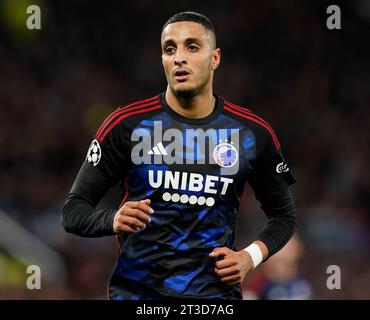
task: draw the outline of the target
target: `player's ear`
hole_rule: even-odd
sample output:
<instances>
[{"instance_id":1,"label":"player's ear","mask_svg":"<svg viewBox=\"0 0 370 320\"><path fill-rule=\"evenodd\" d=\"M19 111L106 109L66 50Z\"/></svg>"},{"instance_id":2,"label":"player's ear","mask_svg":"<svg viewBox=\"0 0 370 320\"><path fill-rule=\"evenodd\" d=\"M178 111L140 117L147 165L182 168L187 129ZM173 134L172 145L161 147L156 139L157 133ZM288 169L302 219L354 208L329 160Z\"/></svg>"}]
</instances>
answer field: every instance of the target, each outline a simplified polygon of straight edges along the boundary
<instances>
[{"instance_id":1,"label":"player's ear","mask_svg":"<svg viewBox=\"0 0 370 320\"><path fill-rule=\"evenodd\" d=\"M219 48L215 48L212 53L212 59L211 68L212 70L216 70L218 67L220 63L221 57L221 49Z\"/></svg>"}]
</instances>

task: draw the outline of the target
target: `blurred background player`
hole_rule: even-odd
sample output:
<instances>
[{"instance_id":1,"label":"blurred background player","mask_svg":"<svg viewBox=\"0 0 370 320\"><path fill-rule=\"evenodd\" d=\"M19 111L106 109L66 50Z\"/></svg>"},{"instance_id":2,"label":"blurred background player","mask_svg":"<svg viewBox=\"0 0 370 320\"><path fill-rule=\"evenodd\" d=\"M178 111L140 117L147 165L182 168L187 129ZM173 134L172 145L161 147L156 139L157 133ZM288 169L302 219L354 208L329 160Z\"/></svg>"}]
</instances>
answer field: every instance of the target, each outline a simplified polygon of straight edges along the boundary
<instances>
[{"instance_id":1,"label":"blurred background player","mask_svg":"<svg viewBox=\"0 0 370 320\"><path fill-rule=\"evenodd\" d=\"M252 299L265 300L306 300L313 299L314 296L311 285L307 279L302 275L301 266L301 260L304 250L303 244L298 235L296 233L284 247L257 270L243 283L243 299L248 300Z\"/></svg>"}]
</instances>

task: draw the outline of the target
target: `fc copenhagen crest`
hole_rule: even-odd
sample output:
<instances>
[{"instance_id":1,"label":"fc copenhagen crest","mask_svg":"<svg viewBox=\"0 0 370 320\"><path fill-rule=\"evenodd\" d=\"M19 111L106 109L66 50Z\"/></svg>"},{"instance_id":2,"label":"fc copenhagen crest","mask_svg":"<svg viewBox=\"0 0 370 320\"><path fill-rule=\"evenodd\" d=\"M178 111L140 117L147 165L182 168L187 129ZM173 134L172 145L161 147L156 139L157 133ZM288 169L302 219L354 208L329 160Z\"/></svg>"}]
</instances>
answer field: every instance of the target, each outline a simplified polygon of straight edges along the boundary
<instances>
[{"instance_id":1,"label":"fc copenhagen crest","mask_svg":"<svg viewBox=\"0 0 370 320\"><path fill-rule=\"evenodd\" d=\"M216 163L222 167L231 167L235 165L238 160L238 152L234 145L231 144L226 142L225 142L218 144L215 148L213 152L213 157Z\"/></svg>"}]
</instances>

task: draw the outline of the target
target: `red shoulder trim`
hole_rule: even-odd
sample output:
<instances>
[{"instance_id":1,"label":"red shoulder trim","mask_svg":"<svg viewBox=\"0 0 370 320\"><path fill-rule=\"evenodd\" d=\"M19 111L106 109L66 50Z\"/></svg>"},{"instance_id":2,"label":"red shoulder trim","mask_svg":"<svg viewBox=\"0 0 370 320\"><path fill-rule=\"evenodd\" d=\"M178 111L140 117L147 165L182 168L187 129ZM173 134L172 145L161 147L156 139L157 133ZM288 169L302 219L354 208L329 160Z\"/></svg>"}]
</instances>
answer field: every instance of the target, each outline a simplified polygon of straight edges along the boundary
<instances>
[{"instance_id":1,"label":"red shoulder trim","mask_svg":"<svg viewBox=\"0 0 370 320\"><path fill-rule=\"evenodd\" d=\"M274 131L271 127L266 121L255 114L251 111L247 109L235 105L225 100L224 102L225 106L224 108L228 111L243 118L250 120L264 127L270 134L272 138L276 148L279 151L281 147L278 139Z\"/></svg>"},{"instance_id":2,"label":"red shoulder trim","mask_svg":"<svg viewBox=\"0 0 370 320\"><path fill-rule=\"evenodd\" d=\"M156 96L149 99L142 100L128 105L124 107L120 108L115 111L106 119L98 130L96 134L96 139L101 143L104 139L107 134L118 124L117 120L120 119L120 121L125 118L124 115L128 116L154 110L160 108L159 102L159 98L160 97Z\"/></svg>"}]
</instances>

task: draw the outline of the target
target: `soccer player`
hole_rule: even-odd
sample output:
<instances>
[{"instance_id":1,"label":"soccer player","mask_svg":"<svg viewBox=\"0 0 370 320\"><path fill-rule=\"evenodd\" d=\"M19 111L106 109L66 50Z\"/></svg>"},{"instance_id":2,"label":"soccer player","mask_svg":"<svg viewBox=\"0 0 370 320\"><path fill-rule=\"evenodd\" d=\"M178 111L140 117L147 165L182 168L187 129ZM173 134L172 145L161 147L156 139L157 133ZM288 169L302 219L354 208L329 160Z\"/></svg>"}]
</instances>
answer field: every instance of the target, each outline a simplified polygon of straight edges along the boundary
<instances>
[{"instance_id":1,"label":"soccer player","mask_svg":"<svg viewBox=\"0 0 370 320\"><path fill-rule=\"evenodd\" d=\"M62 222L66 231L85 237L116 236L120 247L120 255L109 284L109 298L114 299L153 299L188 298L241 299L241 283L246 274L283 247L293 234L296 226L295 208L289 185L295 181L282 155L279 140L269 124L250 110L234 104L213 92L213 77L221 59L221 52L217 46L214 26L208 18L196 12L184 12L173 15L163 26L161 37L162 61L168 84L165 92L120 108L108 117L97 131L62 211ZM248 181L267 216L266 225L254 241L244 249L236 251L234 240L239 202L244 186ZM96 210L95 206L109 189L120 182L125 193L120 209Z\"/></svg>"}]
</instances>

